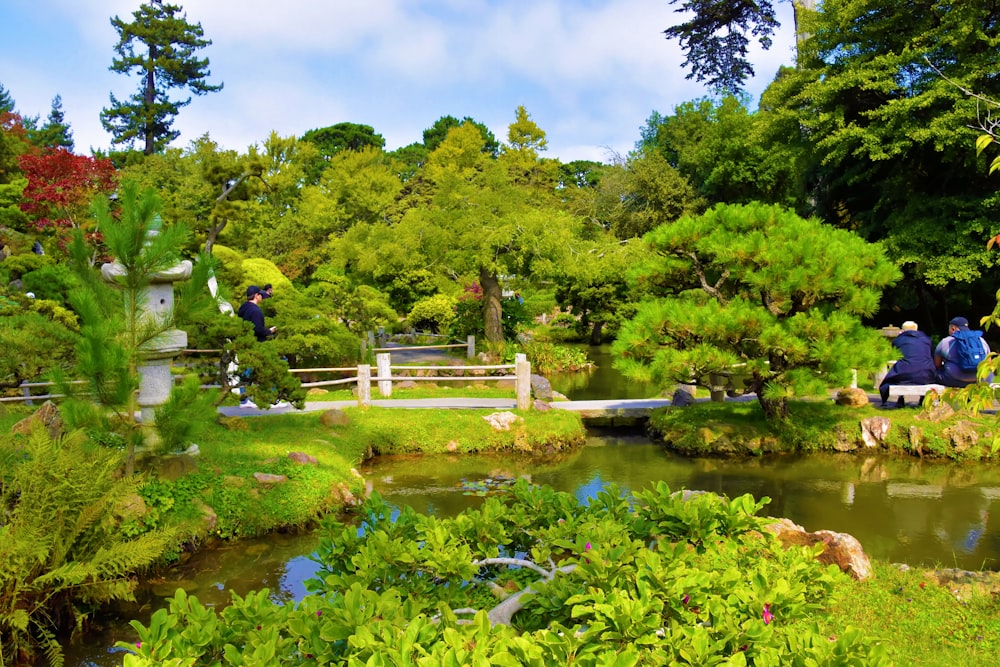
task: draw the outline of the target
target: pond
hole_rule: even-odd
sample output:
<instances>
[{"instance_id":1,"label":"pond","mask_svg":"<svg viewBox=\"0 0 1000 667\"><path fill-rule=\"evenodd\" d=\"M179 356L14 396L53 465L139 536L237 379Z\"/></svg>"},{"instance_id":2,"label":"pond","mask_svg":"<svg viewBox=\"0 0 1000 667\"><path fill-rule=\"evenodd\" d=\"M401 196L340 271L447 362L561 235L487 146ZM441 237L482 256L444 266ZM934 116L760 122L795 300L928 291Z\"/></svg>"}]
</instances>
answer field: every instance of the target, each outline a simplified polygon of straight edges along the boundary
<instances>
[{"instance_id":1,"label":"pond","mask_svg":"<svg viewBox=\"0 0 1000 667\"><path fill-rule=\"evenodd\" d=\"M566 373L557 373L547 376L553 389L572 400L637 399L657 397L659 389L650 383L627 379L612 366L613 357L609 345L592 346L584 344L568 344L567 347L583 350L595 366L590 372Z\"/></svg>"},{"instance_id":2,"label":"pond","mask_svg":"<svg viewBox=\"0 0 1000 667\"><path fill-rule=\"evenodd\" d=\"M854 534L871 557L923 566L1000 569L1000 467L980 464L975 466L844 454L770 457L736 460L683 458L671 455L641 435L614 431L592 434L583 448L548 459L490 456L380 457L361 471L377 491L394 504L446 517L483 502L480 494L520 476L573 494L583 502L611 482L624 491L638 490L662 479L673 489L703 489L734 497L745 493L772 498L762 513L789 518L809 530L827 529ZM278 601L298 600L305 592L303 582L317 570L310 558L319 538L311 534L294 536L278 535L196 555L141 592L141 603L122 610L120 616L145 621L179 586L211 606L224 607L232 591L241 595L267 586ZM122 656L107 650L116 640L134 641L134 633L124 621L117 621L104 634L88 637L85 646L72 647L66 665L121 665Z\"/></svg>"}]
</instances>

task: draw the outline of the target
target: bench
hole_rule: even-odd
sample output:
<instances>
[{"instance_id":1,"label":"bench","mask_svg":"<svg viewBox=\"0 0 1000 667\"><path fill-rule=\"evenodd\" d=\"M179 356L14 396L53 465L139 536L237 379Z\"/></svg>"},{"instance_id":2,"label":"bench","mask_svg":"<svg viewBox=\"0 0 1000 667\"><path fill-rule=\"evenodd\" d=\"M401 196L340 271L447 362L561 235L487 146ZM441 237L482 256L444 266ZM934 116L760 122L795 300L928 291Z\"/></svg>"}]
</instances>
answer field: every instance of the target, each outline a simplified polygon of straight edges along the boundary
<instances>
[{"instance_id":1,"label":"bench","mask_svg":"<svg viewBox=\"0 0 1000 667\"><path fill-rule=\"evenodd\" d=\"M936 392L938 396L942 395L946 388L943 384L933 384L911 385L888 385L888 400L891 401L901 399L905 402L909 398L913 398L919 403L927 393L932 391Z\"/></svg>"}]
</instances>

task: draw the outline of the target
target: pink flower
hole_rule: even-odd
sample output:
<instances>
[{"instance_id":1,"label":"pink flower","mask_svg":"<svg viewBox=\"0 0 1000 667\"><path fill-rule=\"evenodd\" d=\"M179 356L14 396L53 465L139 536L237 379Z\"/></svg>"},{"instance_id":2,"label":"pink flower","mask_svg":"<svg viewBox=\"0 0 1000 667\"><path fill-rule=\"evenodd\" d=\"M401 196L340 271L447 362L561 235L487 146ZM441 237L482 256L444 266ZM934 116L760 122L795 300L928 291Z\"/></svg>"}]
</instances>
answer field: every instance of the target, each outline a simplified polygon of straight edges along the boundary
<instances>
[{"instance_id":1,"label":"pink flower","mask_svg":"<svg viewBox=\"0 0 1000 667\"><path fill-rule=\"evenodd\" d=\"M140 642L136 642L136 647L137 649L141 649L141 640Z\"/></svg>"},{"instance_id":2,"label":"pink flower","mask_svg":"<svg viewBox=\"0 0 1000 667\"><path fill-rule=\"evenodd\" d=\"M771 623L774 617L770 610L770 604L765 604L763 608L763 613L762 617L765 624L766 625Z\"/></svg>"},{"instance_id":3,"label":"pink flower","mask_svg":"<svg viewBox=\"0 0 1000 667\"><path fill-rule=\"evenodd\" d=\"M590 541L585 544L585 550L591 550L592 548Z\"/></svg>"},{"instance_id":4,"label":"pink flower","mask_svg":"<svg viewBox=\"0 0 1000 667\"><path fill-rule=\"evenodd\" d=\"M322 612L321 610L317 610L316 614L319 618L322 614Z\"/></svg>"},{"instance_id":5,"label":"pink flower","mask_svg":"<svg viewBox=\"0 0 1000 667\"><path fill-rule=\"evenodd\" d=\"M690 599L688 594L685 594L682 600L683 605L687 606L689 602Z\"/></svg>"}]
</instances>

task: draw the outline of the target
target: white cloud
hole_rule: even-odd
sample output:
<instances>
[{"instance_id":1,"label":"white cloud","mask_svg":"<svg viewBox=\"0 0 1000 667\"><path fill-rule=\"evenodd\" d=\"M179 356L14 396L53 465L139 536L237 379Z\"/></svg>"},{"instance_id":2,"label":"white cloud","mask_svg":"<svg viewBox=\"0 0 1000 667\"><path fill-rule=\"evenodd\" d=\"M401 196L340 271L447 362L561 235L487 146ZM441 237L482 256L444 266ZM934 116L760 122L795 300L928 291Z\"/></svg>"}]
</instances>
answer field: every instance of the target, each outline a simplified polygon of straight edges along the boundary
<instances>
[{"instance_id":1,"label":"white cloud","mask_svg":"<svg viewBox=\"0 0 1000 667\"><path fill-rule=\"evenodd\" d=\"M389 150L421 139L422 131L443 115L473 116L503 140L516 107L523 104L549 138L549 156L564 159L607 159L607 146L621 153L630 150L651 110L669 114L678 103L706 95L704 87L685 79L679 48L661 33L677 18L666 0L382 0L176 0L192 23L201 23L212 45L199 54L210 58L211 83L225 82L222 92L194 98L175 120L182 146L206 132L226 148L241 150L265 139L272 130L288 136L343 121L369 124L385 137ZM140 0L107 0L101 3L73 0L6 0L0 6L0 79L24 113L46 115L53 95L60 93L80 151L111 144L97 117L112 90L122 98L134 92L139 80L108 72L116 36L108 21L113 14L128 20ZM792 16L786 2L775 5L783 25L771 51L754 55L758 76L749 88L756 97L781 65L792 61Z\"/></svg>"}]
</instances>

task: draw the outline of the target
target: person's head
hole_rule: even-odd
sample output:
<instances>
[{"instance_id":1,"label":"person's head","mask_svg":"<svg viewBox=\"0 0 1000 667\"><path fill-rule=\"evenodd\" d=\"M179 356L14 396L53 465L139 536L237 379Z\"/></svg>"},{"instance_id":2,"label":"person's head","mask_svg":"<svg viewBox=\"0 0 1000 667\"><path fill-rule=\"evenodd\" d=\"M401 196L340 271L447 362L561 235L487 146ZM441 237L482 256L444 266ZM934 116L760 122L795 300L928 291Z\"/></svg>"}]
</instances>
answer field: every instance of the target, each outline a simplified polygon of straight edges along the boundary
<instances>
[{"instance_id":1,"label":"person's head","mask_svg":"<svg viewBox=\"0 0 1000 667\"><path fill-rule=\"evenodd\" d=\"M949 334L953 333L960 330L969 330L969 325L968 320L964 317L959 316L952 319L949 323Z\"/></svg>"},{"instance_id":2,"label":"person's head","mask_svg":"<svg viewBox=\"0 0 1000 667\"><path fill-rule=\"evenodd\" d=\"M271 296L273 292L273 286L270 284L265 284L262 289L263 293L269 296Z\"/></svg>"},{"instance_id":3,"label":"person's head","mask_svg":"<svg viewBox=\"0 0 1000 667\"><path fill-rule=\"evenodd\" d=\"M902 324L901 329L905 331L913 331L918 330L918 324L912 321L907 321Z\"/></svg>"},{"instance_id":4,"label":"person's head","mask_svg":"<svg viewBox=\"0 0 1000 667\"><path fill-rule=\"evenodd\" d=\"M249 285L246 290L246 295L247 301L251 301L258 302L263 299L263 292L259 286L253 285Z\"/></svg>"}]
</instances>

